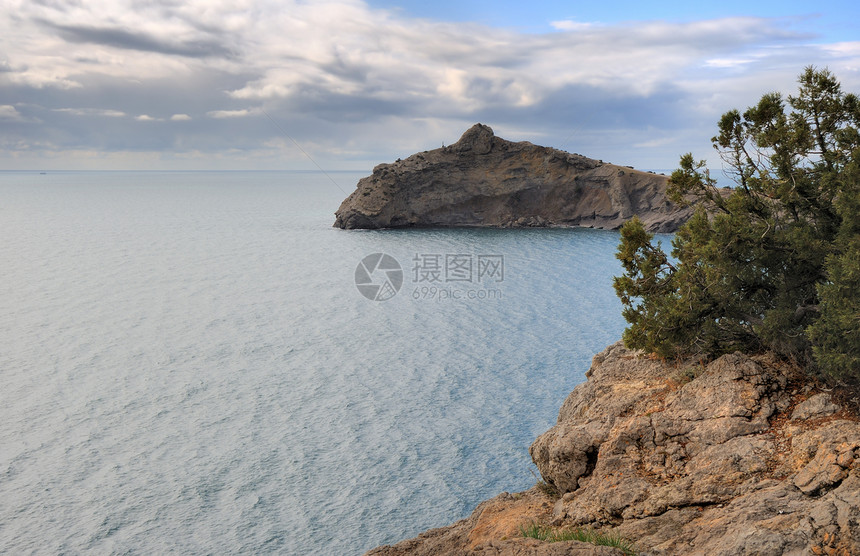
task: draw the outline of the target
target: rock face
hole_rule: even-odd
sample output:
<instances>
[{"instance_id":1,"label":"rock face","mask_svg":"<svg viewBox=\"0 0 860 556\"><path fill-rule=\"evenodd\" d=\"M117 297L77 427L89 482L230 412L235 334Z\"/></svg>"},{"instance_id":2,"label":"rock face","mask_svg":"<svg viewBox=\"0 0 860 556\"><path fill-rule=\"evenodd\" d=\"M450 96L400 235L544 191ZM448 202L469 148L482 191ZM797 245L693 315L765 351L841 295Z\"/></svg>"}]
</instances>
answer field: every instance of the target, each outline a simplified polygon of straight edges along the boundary
<instances>
[{"instance_id":1,"label":"rock face","mask_svg":"<svg viewBox=\"0 0 860 556\"><path fill-rule=\"evenodd\" d=\"M355 191L344 201L336 212L335 226L345 229L450 226L522 227L527 226L575 226L615 229L637 214L651 232L672 232L690 217L692 210L674 205L666 199L667 177L598 161L583 156L524 142L512 142L496 137L490 127L476 123L453 145L413 155L404 160L376 166L371 175L360 180Z\"/></svg>"},{"instance_id":2,"label":"rock face","mask_svg":"<svg viewBox=\"0 0 860 556\"><path fill-rule=\"evenodd\" d=\"M721 357L709 364L674 367L627 350L619 342L594 357L587 382L577 387L562 405L557 424L536 440L529 450L545 481L557 491L558 497L547 497L536 488L519 495L504 495L480 505L469 519L394 547L383 547L378 554L419 554L435 540L448 539L437 553L464 554L493 547L491 554L555 554L553 545L514 538L520 524L537 522L557 527L595 527L635 541L639 554L666 555L682 554L703 555L860 554L860 425L855 414L839 406L828 393L806 386L798 370L765 356L751 358L738 353ZM494 528L486 524L503 513L516 527Z\"/></svg>"},{"instance_id":3,"label":"rock face","mask_svg":"<svg viewBox=\"0 0 860 556\"><path fill-rule=\"evenodd\" d=\"M549 543L530 538L523 538L520 533L520 526L526 526L531 523L550 518L552 505L536 488L526 492L516 494L504 493L479 505L470 517L447 527L427 531L416 538L401 542L393 546L383 546L367 552L366 556L431 556L446 555L469 556L623 556L623 552L617 549L575 541Z\"/></svg>"}]
</instances>

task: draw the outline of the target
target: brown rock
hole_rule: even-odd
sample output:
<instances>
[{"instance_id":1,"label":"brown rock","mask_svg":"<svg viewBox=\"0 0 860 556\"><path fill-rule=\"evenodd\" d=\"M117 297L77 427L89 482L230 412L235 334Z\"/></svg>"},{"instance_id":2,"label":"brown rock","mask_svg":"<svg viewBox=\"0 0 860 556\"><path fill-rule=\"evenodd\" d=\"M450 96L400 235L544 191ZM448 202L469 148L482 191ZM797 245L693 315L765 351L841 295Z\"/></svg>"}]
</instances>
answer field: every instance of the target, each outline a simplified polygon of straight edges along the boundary
<instances>
[{"instance_id":1,"label":"brown rock","mask_svg":"<svg viewBox=\"0 0 860 556\"><path fill-rule=\"evenodd\" d=\"M860 554L860 423L855 415L838 406L828 394L799 390L800 371L766 356L725 355L703 368L696 378L683 384L673 380L679 369L627 350L619 342L595 357L585 383L578 386L562 405L557 424L535 441L529 450L545 481L560 490L561 498L550 500L536 488L520 495L503 495L479 506L470 518L444 529L436 530L373 554L599 554L597 547L514 538L522 523L538 522L562 528L576 526L601 529L635 541L638 553L654 555L819 554Z\"/></svg>"},{"instance_id":2,"label":"brown rock","mask_svg":"<svg viewBox=\"0 0 860 556\"><path fill-rule=\"evenodd\" d=\"M840 407L833 403L829 394L825 393L821 393L811 397L798 405L795 409L791 416L791 420L805 420L829 416L840 410Z\"/></svg>"},{"instance_id":3,"label":"brown rock","mask_svg":"<svg viewBox=\"0 0 860 556\"><path fill-rule=\"evenodd\" d=\"M537 439L530 451L545 480L567 492L553 509L555 525L613 526L619 534L637 540L639 547L655 554L807 554L816 546L828 553L860 553L860 507L852 505L860 495L857 459L860 454L860 424L853 417L842 419L833 415L842 410L825 395L814 395L795 409L791 417L818 418L800 425L786 417L794 402L789 385L797 376L798 370L774 364L769 358L752 358L736 353L714 361L695 379L681 386L672 383L673 369L640 357L631 365L632 354L617 344L595 358L587 383L578 387L565 402L558 425ZM601 424L593 466L588 476L580 474L585 458L577 444L555 440L570 429L588 430L596 420ZM629 382L640 386L639 391L623 397L617 385L626 369L633 370ZM627 409L610 417L589 410L607 403ZM590 409L572 413L569 409L585 405ZM602 392L610 399L594 398L594 392ZM576 485L568 479L576 474Z\"/></svg>"},{"instance_id":4,"label":"brown rock","mask_svg":"<svg viewBox=\"0 0 860 556\"><path fill-rule=\"evenodd\" d=\"M470 517L447 527L430 530L413 539L404 541L392 546L382 546L367 552L367 556L435 556L439 555L482 556L623 556L623 552L616 549L573 541L550 543L522 537L520 527L535 522L546 521L549 511L549 505L546 498L536 489L513 495L504 493L479 505Z\"/></svg>"},{"instance_id":5,"label":"brown rock","mask_svg":"<svg viewBox=\"0 0 860 556\"><path fill-rule=\"evenodd\" d=\"M674 205L666 199L667 177L598 161L583 156L524 142L512 142L496 137L490 127L476 123L454 145L416 154L392 164L380 164L373 169L373 174L360 180L355 191L344 201L336 212L335 226L342 228L389 228L419 226L466 226L521 227L576 226L615 229L637 214L650 231L671 232L688 219L693 210Z\"/></svg>"}]
</instances>

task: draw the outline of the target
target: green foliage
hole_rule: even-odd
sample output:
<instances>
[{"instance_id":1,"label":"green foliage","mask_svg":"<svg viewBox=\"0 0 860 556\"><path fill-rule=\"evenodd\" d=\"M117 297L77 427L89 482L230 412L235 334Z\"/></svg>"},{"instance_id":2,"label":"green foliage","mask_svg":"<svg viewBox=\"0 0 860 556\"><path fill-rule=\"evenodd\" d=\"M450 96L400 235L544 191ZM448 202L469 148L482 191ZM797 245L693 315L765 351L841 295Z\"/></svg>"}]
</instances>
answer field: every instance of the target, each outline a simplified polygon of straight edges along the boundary
<instances>
[{"instance_id":1,"label":"green foliage","mask_svg":"<svg viewBox=\"0 0 860 556\"><path fill-rule=\"evenodd\" d=\"M714 356L737 350L756 351L767 349L808 364L813 354L823 370L834 377L860 376L860 220L860 162L860 102L856 96L843 93L837 79L828 71L809 67L799 76L799 93L784 100L780 93L769 93L743 113L733 109L722 116L712 142L737 187L720 190L703 161L696 161L692 154L682 155L679 168L671 175L669 193L674 202L698 202L694 216L675 234L671 260L636 218L624 225L618 255L626 272L613 282L629 325L623 336L626 345L669 357L698 354Z\"/></svg>"},{"instance_id":2,"label":"green foliage","mask_svg":"<svg viewBox=\"0 0 860 556\"><path fill-rule=\"evenodd\" d=\"M636 552L632 542L616 534L610 533L605 533L588 528L555 529L533 522L527 526L523 526L519 529L523 537L536 539L549 542L579 541L601 546L607 546L619 549L626 555L635 556Z\"/></svg>"},{"instance_id":3,"label":"green foliage","mask_svg":"<svg viewBox=\"0 0 860 556\"><path fill-rule=\"evenodd\" d=\"M825 266L827 281L817 285L820 299L821 316L808 330L813 346L813 351L822 371L833 377L857 377L860 373L860 262L860 186L860 174L856 160L846 173L853 173L852 187L848 187L837 201L837 208L842 218L842 224L835 242L835 250L828 258Z\"/></svg>"}]
</instances>

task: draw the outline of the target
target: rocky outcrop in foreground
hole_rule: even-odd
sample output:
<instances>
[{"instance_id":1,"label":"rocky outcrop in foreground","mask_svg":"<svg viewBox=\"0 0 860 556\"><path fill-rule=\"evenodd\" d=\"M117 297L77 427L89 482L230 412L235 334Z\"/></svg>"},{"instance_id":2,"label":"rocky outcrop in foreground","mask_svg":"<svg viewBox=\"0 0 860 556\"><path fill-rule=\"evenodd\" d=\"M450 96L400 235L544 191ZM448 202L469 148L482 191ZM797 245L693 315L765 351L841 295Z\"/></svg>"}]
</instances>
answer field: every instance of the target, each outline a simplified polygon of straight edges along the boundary
<instances>
[{"instance_id":1,"label":"rocky outcrop in foreground","mask_svg":"<svg viewBox=\"0 0 860 556\"><path fill-rule=\"evenodd\" d=\"M591 527L635 541L638 554L667 555L705 555L860 554L860 425L855 414L837 404L830 394L807 385L796 369L768 357L748 357L738 353L721 357L706 366L671 366L626 350L619 342L594 357L587 381L570 394L560 411L558 424L536 440L529 450L547 485L520 494L503 494L480 505L468 519L393 546L380 547L369 553L380 555L462 554L537 555L564 554L620 554L615 550L575 542L549 543L521 538L520 527L534 522L557 527Z\"/></svg>"},{"instance_id":2,"label":"rocky outcrop in foreground","mask_svg":"<svg viewBox=\"0 0 860 556\"><path fill-rule=\"evenodd\" d=\"M666 199L668 177L615 165L527 142L512 142L496 137L490 127L476 123L453 145L413 155L404 160L376 166L371 175L360 180L355 191L344 201L336 212L335 226L343 229L454 226L519 227L573 226L615 229L637 214L651 232L673 232L691 216L691 209L678 207Z\"/></svg>"}]
</instances>

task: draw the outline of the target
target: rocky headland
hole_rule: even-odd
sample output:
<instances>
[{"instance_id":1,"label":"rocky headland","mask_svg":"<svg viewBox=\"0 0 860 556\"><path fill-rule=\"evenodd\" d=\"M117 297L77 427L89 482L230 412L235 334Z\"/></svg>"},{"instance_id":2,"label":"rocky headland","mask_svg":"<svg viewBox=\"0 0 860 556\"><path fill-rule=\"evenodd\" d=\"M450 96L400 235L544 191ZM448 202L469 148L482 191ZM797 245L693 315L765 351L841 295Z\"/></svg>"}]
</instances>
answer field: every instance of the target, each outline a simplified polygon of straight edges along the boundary
<instances>
[{"instance_id":1,"label":"rocky headland","mask_svg":"<svg viewBox=\"0 0 860 556\"><path fill-rule=\"evenodd\" d=\"M550 543L522 536L522 528L534 524L561 530L580 526L632 541L639 555L706 555L860 554L860 421L830 393L812 384L800 370L771 356L726 355L710 363L671 364L628 350L618 342L594 357L586 382L576 387L562 405L556 425L535 440L529 451L544 480L526 493L502 494L479 505L469 518L391 546L378 547L367 554L382 556L455 554L472 555L500 555L623 554L619 549L571 541Z\"/></svg>"},{"instance_id":2,"label":"rocky headland","mask_svg":"<svg viewBox=\"0 0 860 556\"><path fill-rule=\"evenodd\" d=\"M666 197L668 177L608 163L527 142L512 142L495 136L492 128L476 123L453 145L415 154L391 164L381 164L375 167L371 175L360 180L356 189L338 208L334 226L346 229L477 226L492 227L586 227L615 229L634 216L639 216L650 232L673 232L691 216L693 210L674 205Z\"/></svg>"}]
</instances>

